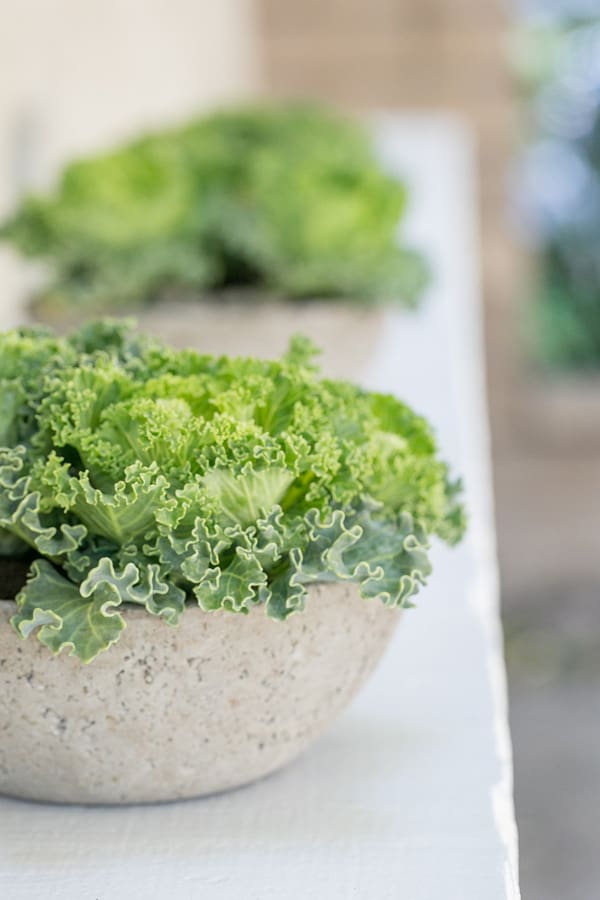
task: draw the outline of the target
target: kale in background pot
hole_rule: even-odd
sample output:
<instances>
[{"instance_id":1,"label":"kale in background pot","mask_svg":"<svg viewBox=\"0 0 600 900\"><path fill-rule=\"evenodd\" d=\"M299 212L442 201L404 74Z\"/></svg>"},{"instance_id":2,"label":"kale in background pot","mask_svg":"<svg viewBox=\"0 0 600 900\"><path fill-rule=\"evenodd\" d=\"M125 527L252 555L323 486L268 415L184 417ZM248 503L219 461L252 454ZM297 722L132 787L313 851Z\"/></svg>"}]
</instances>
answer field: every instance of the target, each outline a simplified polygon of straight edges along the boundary
<instances>
[{"instance_id":1,"label":"kale in background pot","mask_svg":"<svg viewBox=\"0 0 600 900\"><path fill-rule=\"evenodd\" d=\"M397 234L407 200L405 185L385 173L377 160L369 135L357 124L320 109L302 104L225 110L172 129L154 133L102 155L70 164L64 171L53 194L28 197L0 233L25 254L48 261L52 277L43 299L53 305L99 311L143 304L172 292L191 293L216 290L228 285L255 285L275 294L290 297L345 297L370 302L393 299L410 304L415 302L428 277L422 257L402 245Z\"/></svg>"}]
</instances>

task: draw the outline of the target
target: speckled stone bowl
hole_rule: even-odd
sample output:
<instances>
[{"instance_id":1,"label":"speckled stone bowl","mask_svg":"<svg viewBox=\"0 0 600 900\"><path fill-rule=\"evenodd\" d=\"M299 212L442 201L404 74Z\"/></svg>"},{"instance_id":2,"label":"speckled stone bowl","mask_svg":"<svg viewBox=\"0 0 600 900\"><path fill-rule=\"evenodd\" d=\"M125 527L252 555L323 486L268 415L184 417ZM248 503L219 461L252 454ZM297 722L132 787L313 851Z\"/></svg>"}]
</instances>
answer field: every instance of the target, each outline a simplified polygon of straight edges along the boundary
<instances>
[{"instance_id":1,"label":"speckled stone bowl","mask_svg":"<svg viewBox=\"0 0 600 900\"><path fill-rule=\"evenodd\" d=\"M64 654L55 657L33 637L21 641L9 624L15 602L0 599L0 793L37 800L77 803L126 803L159 801L199 796L239 786L272 772L292 759L314 740L347 704L380 659L399 615L378 602L361 600L353 584L321 584L310 588L306 610L282 623L268 619L261 607L244 616L189 608L176 629L134 607L125 610L127 626L119 642L87 666Z\"/></svg>"}]
</instances>

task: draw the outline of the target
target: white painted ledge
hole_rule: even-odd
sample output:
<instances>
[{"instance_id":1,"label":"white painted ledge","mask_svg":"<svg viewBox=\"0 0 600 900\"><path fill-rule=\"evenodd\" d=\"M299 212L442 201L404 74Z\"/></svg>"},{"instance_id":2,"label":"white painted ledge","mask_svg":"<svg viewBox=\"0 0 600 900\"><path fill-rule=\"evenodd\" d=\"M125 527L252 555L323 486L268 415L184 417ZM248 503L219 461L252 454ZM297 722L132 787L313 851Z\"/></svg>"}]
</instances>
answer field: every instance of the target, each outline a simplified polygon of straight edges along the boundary
<instances>
[{"instance_id":1,"label":"white painted ledge","mask_svg":"<svg viewBox=\"0 0 600 900\"><path fill-rule=\"evenodd\" d=\"M457 122L439 117L381 117L377 120L383 155L392 167L408 174L415 185L410 233L423 244L434 264L437 279L420 314L389 313L386 331L367 379L369 386L398 392L434 421L444 453L465 477L470 517L469 538L457 549L436 548L434 574L415 611L407 613L382 666L346 714L316 746L286 770L246 789L204 800L145 808L60 808L0 799L0 897L19 900L306 900L518 900L517 843L512 803L512 777L499 618L486 409L484 391L474 185L475 168L470 138Z\"/></svg>"}]
</instances>

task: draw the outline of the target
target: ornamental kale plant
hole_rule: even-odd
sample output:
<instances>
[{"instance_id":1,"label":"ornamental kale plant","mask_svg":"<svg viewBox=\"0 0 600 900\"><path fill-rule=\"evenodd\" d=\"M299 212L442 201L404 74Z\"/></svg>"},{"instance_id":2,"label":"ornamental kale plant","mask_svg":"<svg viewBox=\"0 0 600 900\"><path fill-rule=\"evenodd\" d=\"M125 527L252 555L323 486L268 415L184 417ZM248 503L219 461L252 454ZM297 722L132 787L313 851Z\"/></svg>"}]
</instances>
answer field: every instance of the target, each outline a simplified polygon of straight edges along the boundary
<instances>
[{"instance_id":1,"label":"ornamental kale plant","mask_svg":"<svg viewBox=\"0 0 600 900\"><path fill-rule=\"evenodd\" d=\"M46 306L99 311L147 302L173 292L193 293L234 284L255 285L289 297L327 296L357 298L364 302L391 299L413 304L428 278L422 257L399 244L398 229L407 199L405 186L382 171L367 133L356 124L305 104L222 111L175 128L151 134L103 155L73 163L65 169L55 191L48 196L29 196L0 233L24 253L48 261L53 279L44 296Z\"/></svg>"},{"instance_id":2,"label":"ornamental kale plant","mask_svg":"<svg viewBox=\"0 0 600 900\"><path fill-rule=\"evenodd\" d=\"M205 356L191 351L176 351L134 333L127 324L104 320L61 339L42 329L25 328L0 334L0 552L6 566L18 557L30 565L28 580L17 595L13 625L23 638L33 633L56 654L65 647L86 663L117 640L126 624L119 608L134 603L173 626L190 602L209 612L218 608L244 614L257 604L277 620L303 609L309 584L323 581L354 581L365 599L378 599L390 607L406 606L429 574L428 538L435 534L453 544L463 533L464 515L445 463L439 460L429 425L394 397L365 391L346 383L321 379L311 361L314 349L305 338L296 338L282 361Z\"/></svg>"}]
</instances>

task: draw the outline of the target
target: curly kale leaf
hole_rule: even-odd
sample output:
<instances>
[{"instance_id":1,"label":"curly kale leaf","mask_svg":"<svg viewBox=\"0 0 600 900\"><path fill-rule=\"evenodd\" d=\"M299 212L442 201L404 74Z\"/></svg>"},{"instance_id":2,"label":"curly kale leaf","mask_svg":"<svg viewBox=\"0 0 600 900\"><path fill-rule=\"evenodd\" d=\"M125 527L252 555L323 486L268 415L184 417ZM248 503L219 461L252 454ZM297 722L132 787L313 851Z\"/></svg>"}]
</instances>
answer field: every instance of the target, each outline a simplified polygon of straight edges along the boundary
<instances>
[{"instance_id":1,"label":"curly kale leaf","mask_svg":"<svg viewBox=\"0 0 600 900\"><path fill-rule=\"evenodd\" d=\"M23 637L35 632L54 653L66 648L86 662L112 645L126 624L121 609L134 604L175 626L187 603L243 614L258 604L279 620L304 608L309 584L325 581L352 581L366 600L377 599L389 606L408 606L430 573L429 540L434 534L454 543L464 530L464 513L428 424L397 399L319 377L312 360L314 347L298 339L281 362L204 356L188 351L174 351L130 334L126 327L105 321L61 340L29 331L0 334L0 371L12 399L0 450L0 553L34 560L30 578L18 595L14 625Z\"/></svg>"}]
</instances>

